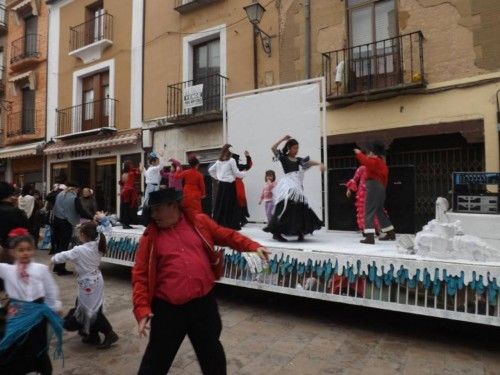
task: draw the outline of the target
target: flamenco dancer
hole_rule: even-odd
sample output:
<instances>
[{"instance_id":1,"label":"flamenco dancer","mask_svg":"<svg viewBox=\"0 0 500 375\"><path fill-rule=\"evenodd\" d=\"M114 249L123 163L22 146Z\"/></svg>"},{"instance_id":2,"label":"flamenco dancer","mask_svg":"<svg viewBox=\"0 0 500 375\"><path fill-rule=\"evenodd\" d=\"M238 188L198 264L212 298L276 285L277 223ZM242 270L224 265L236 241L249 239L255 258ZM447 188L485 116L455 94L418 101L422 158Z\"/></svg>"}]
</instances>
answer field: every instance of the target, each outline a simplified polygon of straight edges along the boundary
<instances>
[{"instance_id":1,"label":"flamenco dancer","mask_svg":"<svg viewBox=\"0 0 500 375\"><path fill-rule=\"evenodd\" d=\"M365 227L365 213L366 191L366 187L367 171L365 166L361 164L357 169L352 179L349 180L346 184L347 189L346 194L347 198L351 197L354 192L355 196L355 200L356 216L358 228L362 233L364 237L365 233L364 231ZM374 225L376 234L380 233L380 224L376 216L374 219Z\"/></svg>"},{"instance_id":2,"label":"flamenco dancer","mask_svg":"<svg viewBox=\"0 0 500 375\"><path fill-rule=\"evenodd\" d=\"M198 159L194 156L191 156L188 162L191 167L183 172L179 166L176 173L175 178L181 181L184 181L183 194L181 205L184 210L191 210L197 213L203 213L202 205L201 201L206 197L204 178L202 174L198 171L200 163Z\"/></svg>"},{"instance_id":3,"label":"flamenco dancer","mask_svg":"<svg viewBox=\"0 0 500 375\"><path fill-rule=\"evenodd\" d=\"M322 173L326 169L323 164L312 160L308 157L302 158L297 156L299 148L298 141L287 135L274 144L271 149L276 159L281 162L285 175L279 181L273 192L274 201L275 207L273 215L268 225L264 230L273 234L273 239L283 242L289 241L282 235L294 236L298 236L298 241L304 241L304 235L313 233L314 230L320 229L323 225L321 221L309 206L303 190L303 184L304 174L307 169L313 166L319 166ZM286 142L282 150L277 149L282 142Z\"/></svg>"},{"instance_id":4,"label":"flamenco dancer","mask_svg":"<svg viewBox=\"0 0 500 375\"><path fill-rule=\"evenodd\" d=\"M365 214L364 222L365 226L364 232L367 237L359 242L366 244L375 244L375 235L374 220L376 216L380 222L381 232L387 235L378 239L382 241L395 240L396 238L393 226L384 210L384 206L386 191L388 180L388 168L384 159L384 147L379 144L374 144L370 147L368 155L366 155L358 149L354 149L357 160L366 167L367 176L366 183L366 191Z\"/></svg>"},{"instance_id":5,"label":"flamenco dancer","mask_svg":"<svg viewBox=\"0 0 500 375\"><path fill-rule=\"evenodd\" d=\"M219 158L214 165L209 168L209 174L215 179L219 180L213 215L214 220L220 225L229 228L237 230L241 230L241 208L237 200L236 186L235 179L245 177L245 172L239 171L235 159L231 157L233 153L230 151L231 145L225 144L222 149Z\"/></svg>"},{"instance_id":6,"label":"flamenco dancer","mask_svg":"<svg viewBox=\"0 0 500 375\"><path fill-rule=\"evenodd\" d=\"M130 225L135 220L138 204L138 193L135 188L135 184L140 175L141 164L138 168L133 165L132 161L128 160L125 161L120 182L121 189L120 196L120 206L121 216L120 220L122 224L123 229L133 229Z\"/></svg>"},{"instance_id":7,"label":"flamenco dancer","mask_svg":"<svg viewBox=\"0 0 500 375\"><path fill-rule=\"evenodd\" d=\"M241 217L240 224L242 228L248 222L248 218L250 217L248 209L245 188L242 178L236 178L235 182L236 186L236 190L237 200L239 205L241 209ZM246 171L250 170L253 165L252 160L248 151L245 151L246 164L240 164L240 155L232 153L232 156L235 160L239 171Z\"/></svg>"}]
</instances>

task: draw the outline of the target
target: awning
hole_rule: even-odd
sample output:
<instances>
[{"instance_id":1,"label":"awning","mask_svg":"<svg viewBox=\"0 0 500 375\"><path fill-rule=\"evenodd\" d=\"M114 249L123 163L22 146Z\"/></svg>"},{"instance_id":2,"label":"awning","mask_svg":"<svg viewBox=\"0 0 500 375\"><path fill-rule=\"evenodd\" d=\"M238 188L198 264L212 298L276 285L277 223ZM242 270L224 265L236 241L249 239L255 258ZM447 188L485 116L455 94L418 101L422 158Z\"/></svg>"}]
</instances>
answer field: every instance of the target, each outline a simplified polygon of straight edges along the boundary
<instances>
[{"instance_id":1,"label":"awning","mask_svg":"<svg viewBox=\"0 0 500 375\"><path fill-rule=\"evenodd\" d=\"M35 0L23 0L16 5L11 8L12 10L16 12L29 5L32 9L32 14L36 16L38 13L37 5Z\"/></svg>"},{"instance_id":2,"label":"awning","mask_svg":"<svg viewBox=\"0 0 500 375\"><path fill-rule=\"evenodd\" d=\"M18 75L14 76L9 79L9 82L15 83L25 79L29 81L30 89L35 91L36 87L36 77L34 72L32 71L27 71L29 72L22 73Z\"/></svg>"},{"instance_id":3,"label":"awning","mask_svg":"<svg viewBox=\"0 0 500 375\"><path fill-rule=\"evenodd\" d=\"M0 148L0 159L8 159L26 156L33 156L37 154L37 150L40 150L43 146L45 142L35 142L37 143L32 143L16 146L12 146Z\"/></svg>"},{"instance_id":4,"label":"awning","mask_svg":"<svg viewBox=\"0 0 500 375\"><path fill-rule=\"evenodd\" d=\"M136 144L140 138L140 131L134 130L111 135L104 135L100 134L83 139L63 140L58 140L54 143L46 147L44 151L45 154L55 154L74 151L103 148L133 144Z\"/></svg>"}]
</instances>

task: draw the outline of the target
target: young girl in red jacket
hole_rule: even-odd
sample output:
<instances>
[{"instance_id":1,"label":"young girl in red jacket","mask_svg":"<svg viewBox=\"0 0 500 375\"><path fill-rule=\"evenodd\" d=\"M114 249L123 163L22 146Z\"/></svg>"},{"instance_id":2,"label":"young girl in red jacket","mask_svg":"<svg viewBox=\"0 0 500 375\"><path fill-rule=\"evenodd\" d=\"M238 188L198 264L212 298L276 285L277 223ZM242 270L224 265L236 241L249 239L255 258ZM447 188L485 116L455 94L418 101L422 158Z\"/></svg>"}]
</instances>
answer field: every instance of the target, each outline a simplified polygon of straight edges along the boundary
<instances>
[{"instance_id":1,"label":"young girl in red jacket","mask_svg":"<svg viewBox=\"0 0 500 375\"><path fill-rule=\"evenodd\" d=\"M364 230L366 237L359 242L366 244L375 244L375 234L374 221L376 216L380 224L381 232L386 235L378 239L382 241L395 240L396 238L393 226L384 210L384 205L386 194L386 189L388 181L388 168L385 162L384 155L384 147L379 144L373 144L369 149L368 155L366 155L358 149L354 149L357 160L366 167L366 192Z\"/></svg>"}]
</instances>

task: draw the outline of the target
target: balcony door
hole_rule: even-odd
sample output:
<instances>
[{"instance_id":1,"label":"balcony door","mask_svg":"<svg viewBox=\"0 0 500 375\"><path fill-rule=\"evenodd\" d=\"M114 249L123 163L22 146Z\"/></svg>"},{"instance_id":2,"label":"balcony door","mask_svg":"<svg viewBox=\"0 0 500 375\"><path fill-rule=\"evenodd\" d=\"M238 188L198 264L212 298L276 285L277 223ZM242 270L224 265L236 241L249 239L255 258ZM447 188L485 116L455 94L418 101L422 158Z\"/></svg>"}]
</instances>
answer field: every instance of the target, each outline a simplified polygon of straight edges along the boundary
<instances>
[{"instance_id":1,"label":"balcony door","mask_svg":"<svg viewBox=\"0 0 500 375\"><path fill-rule=\"evenodd\" d=\"M22 101L21 124L21 134L35 134L35 91L30 89L29 87L25 87L21 89L22 95Z\"/></svg>"},{"instance_id":2,"label":"balcony door","mask_svg":"<svg viewBox=\"0 0 500 375\"><path fill-rule=\"evenodd\" d=\"M101 40L104 38L105 30L105 11L102 2L98 2L91 5L86 8L86 28L85 33L86 37L85 44L87 45Z\"/></svg>"},{"instance_id":3,"label":"balcony door","mask_svg":"<svg viewBox=\"0 0 500 375\"><path fill-rule=\"evenodd\" d=\"M195 112L219 111L221 108L221 79L219 75L220 73L220 39L217 38L194 46L193 51L193 85L203 84L203 107L199 107L194 109Z\"/></svg>"},{"instance_id":4,"label":"balcony door","mask_svg":"<svg viewBox=\"0 0 500 375\"><path fill-rule=\"evenodd\" d=\"M397 24L395 0L347 0L349 19L349 70L349 91L361 91L373 89L379 89L396 85L402 70L400 59Z\"/></svg>"},{"instance_id":5,"label":"balcony door","mask_svg":"<svg viewBox=\"0 0 500 375\"><path fill-rule=\"evenodd\" d=\"M24 19L25 23L24 36L25 37L24 44L24 55L27 57L32 57L37 55L37 31L38 17L31 15Z\"/></svg>"},{"instance_id":6,"label":"balcony door","mask_svg":"<svg viewBox=\"0 0 500 375\"><path fill-rule=\"evenodd\" d=\"M82 86L82 104L81 109L82 127L82 131L85 131L110 126L109 121L110 109L109 86L109 71L104 71L90 76L83 79Z\"/></svg>"}]
</instances>

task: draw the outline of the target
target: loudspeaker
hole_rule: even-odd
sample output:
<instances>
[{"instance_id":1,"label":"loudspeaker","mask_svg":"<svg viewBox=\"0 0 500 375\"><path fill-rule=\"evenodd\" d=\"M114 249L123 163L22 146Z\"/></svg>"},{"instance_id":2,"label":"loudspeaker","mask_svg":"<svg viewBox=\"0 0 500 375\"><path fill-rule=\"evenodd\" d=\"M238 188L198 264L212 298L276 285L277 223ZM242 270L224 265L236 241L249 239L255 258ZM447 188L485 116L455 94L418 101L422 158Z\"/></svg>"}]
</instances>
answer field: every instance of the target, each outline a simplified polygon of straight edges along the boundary
<instances>
[{"instance_id":1,"label":"loudspeaker","mask_svg":"<svg viewBox=\"0 0 500 375\"><path fill-rule=\"evenodd\" d=\"M358 230L356 220L355 197L354 193L350 198L346 198L346 184L354 175L356 168L336 168L328 170L329 208L328 206L329 224L329 229L336 230L341 230L354 231Z\"/></svg>"},{"instance_id":2,"label":"loudspeaker","mask_svg":"<svg viewBox=\"0 0 500 375\"><path fill-rule=\"evenodd\" d=\"M415 203L416 187L415 183L416 177L416 173L415 166L391 166L389 169L389 180L386 192L386 202L385 207L389 215L389 217L397 233L415 233Z\"/></svg>"}]
</instances>

